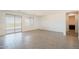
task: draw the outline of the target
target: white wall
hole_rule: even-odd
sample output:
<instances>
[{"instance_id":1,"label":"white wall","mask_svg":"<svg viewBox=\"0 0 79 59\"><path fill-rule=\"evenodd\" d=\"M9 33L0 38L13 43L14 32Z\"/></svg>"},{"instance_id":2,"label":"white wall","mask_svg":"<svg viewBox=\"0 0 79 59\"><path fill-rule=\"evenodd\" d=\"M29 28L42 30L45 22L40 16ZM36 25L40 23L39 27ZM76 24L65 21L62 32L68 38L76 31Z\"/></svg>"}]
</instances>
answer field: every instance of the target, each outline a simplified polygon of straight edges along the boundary
<instances>
[{"instance_id":1,"label":"white wall","mask_svg":"<svg viewBox=\"0 0 79 59\"><path fill-rule=\"evenodd\" d=\"M61 32L64 34L66 34L66 13L64 12L61 13L53 14L42 17L41 16L40 25L40 29L48 30L52 31Z\"/></svg>"},{"instance_id":2,"label":"white wall","mask_svg":"<svg viewBox=\"0 0 79 59\"><path fill-rule=\"evenodd\" d=\"M79 13L78 15L78 39L79 37Z\"/></svg>"},{"instance_id":3,"label":"white wall","mask_svg":"<svg viewBox=\"0 0 79 59\"><path fill-rule=\"evenodd\" d=\"M5 28L4 30L5 27L4 22L5 24L4 17L4 13L0 12L0 35L4 35L5 33Z\"/></svg>"}]
</instances>

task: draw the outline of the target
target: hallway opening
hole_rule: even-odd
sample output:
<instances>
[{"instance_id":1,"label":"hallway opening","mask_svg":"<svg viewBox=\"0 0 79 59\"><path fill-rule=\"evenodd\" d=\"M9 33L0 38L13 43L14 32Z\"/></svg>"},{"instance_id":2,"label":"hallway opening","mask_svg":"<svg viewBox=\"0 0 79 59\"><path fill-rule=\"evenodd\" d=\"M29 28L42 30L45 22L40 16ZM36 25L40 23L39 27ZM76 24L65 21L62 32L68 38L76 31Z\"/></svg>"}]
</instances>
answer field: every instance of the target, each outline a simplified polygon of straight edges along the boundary
<instances>
[{"instance_id":1,"label":"hallway opening","mask_svg":"<svg viewBox=\"0 0 79 59\"><path fill-rule=\"evenodd\" d=\"M76 36L78 36L78 25L77 20L78 22L77 16L77 12L71 12L67 13L67 23L66 24L67 28L66 29L67 35Z\"/></svg>"}]
</instances>

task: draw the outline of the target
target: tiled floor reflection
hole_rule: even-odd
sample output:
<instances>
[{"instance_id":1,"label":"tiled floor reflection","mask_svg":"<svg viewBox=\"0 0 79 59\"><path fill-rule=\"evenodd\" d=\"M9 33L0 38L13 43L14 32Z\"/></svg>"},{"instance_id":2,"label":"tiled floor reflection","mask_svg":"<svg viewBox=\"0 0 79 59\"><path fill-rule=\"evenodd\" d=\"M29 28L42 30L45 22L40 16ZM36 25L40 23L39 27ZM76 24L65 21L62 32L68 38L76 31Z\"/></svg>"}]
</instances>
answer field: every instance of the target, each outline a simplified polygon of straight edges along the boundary
<instances>
[{"instance_id":1,"label":"tiled floor reflection","mask_svg":"<svg viewBox=\"0 0 79 59\"><path fill-rule=\"evenodd\" d=\"M35 31L30 31L22 33L9 34L4 36L0 37L0 48L3 49L75 49L79 48L79 41L77 37L78 36L74 36L70 35L65 36L61 33L54 32L50 31L40 30L33 30Z\"/></svg>"}]
</instances>

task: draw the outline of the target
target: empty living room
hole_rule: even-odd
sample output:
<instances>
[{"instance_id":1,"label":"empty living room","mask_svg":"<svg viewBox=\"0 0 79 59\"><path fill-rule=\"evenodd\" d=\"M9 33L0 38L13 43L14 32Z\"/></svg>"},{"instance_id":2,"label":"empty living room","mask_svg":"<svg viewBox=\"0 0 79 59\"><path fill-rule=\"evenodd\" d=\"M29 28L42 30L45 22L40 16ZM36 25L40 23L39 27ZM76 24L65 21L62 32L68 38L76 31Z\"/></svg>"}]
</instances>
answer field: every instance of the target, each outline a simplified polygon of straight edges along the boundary
<instances>
[{"instance_id":1,"label":"empty living room","mask_svg":"<svg viewBox=\"0 0 79 59\"><path fill-rule=\"evenodd\" d=\"M79 28L79 12L78 10L74 11L76 10L0 10L0 49L79 49L79 30L78 32Z\"/></svg>"},{"instance_id":2,"label":"empty living room","mask_svg":"<svg viewBox=\"0 0 79 59\"><path fill-rule=\"evenodd\" d=\"M0 3L0 59L79 59L79 1L75 0L1 0Z\"/></svg>"}]
</instances>

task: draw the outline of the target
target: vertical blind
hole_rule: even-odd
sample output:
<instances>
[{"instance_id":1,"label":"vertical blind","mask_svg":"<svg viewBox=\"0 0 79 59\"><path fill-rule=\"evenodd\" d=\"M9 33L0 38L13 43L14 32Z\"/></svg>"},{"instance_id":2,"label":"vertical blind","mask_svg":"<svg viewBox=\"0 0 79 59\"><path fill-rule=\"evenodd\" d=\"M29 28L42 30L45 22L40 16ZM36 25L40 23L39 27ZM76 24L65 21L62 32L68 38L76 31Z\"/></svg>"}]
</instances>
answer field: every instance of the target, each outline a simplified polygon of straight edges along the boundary
<instances>
[{"instance_id":1,"label":"vertical blind","mask_svg":"<svg viewBox=\"0 0 79 59\"><path fill-rule=\"evenodd\" d=\"M36 16L29 16L29 17L25 16L24 18L22 18L22 16L18 16L18 15L10 15L10 14L6 14L5 20L6 19L6 30L9 30L10 31L11 29L15 29L13 31L17 32L17 31L21 31L23 25L24 27L36 25L35 24L37 21L36 21ZM22 19L24 19L22 20ZM23 21L23 22L22 22Z\"/></svg>"},{"instance_id":2,"label":"vertical blind","mask_svg":"<svg viewBox=\"0 0 79 59\"><path fill-rule=\"evenodd\" d=\"M6 25L6 29L8 33L14 32L15 31L16 32L21 31L21 21L22 17L20 16L13 15L9 15L7 14L5 18L6 22L5 21Z\"/></svg>"}]
</instances>

